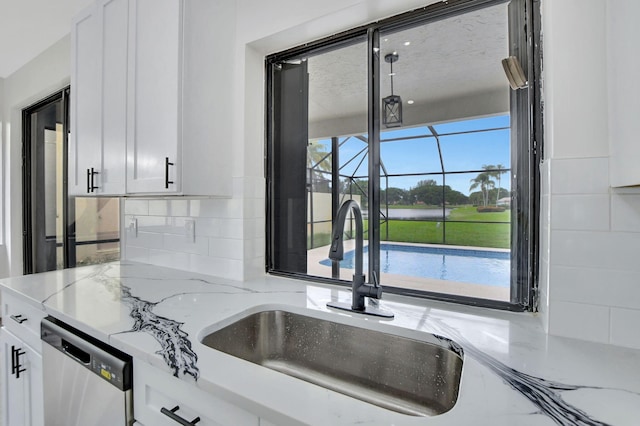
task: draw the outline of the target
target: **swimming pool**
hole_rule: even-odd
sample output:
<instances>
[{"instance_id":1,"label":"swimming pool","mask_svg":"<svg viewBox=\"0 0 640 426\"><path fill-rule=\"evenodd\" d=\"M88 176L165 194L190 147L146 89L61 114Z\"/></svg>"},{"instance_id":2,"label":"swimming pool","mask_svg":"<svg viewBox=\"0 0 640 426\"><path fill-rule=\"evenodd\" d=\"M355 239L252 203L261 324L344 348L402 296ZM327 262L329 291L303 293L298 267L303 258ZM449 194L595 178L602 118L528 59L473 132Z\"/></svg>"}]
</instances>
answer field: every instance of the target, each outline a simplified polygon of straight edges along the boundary
<instances>
[{"instance_id":1,"label":"swimming pool","mask_svg":"<svg viewBox=\"0 0 640 426\"><path fill-rule=\"evenodd\" d=\"M380 262L380 270L384 273L396 274L419 277L487 285L501 287L510 287L510 253L504 252L477 250L391 244L384 243L379 246L381 251ZM341 266L343 268L353 269L354 250L345 253ZM320 263L326 266L331 266L331 259L324 259ZM364 270L367 271L367 256L364 258ZM368 247L364 247L366 254Z\"/></svg>"}]
</instances>

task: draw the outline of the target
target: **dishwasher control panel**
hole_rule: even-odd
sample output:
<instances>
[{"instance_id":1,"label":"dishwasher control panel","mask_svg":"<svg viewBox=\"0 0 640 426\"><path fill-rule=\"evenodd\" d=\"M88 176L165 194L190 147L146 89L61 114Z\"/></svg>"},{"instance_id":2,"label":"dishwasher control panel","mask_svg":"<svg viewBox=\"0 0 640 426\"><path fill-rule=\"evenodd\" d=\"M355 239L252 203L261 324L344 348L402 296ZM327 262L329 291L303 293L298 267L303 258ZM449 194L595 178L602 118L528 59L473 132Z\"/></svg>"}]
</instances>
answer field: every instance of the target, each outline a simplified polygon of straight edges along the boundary
<instances>
[{"instance_id":1,"label":"dishwasher control panel","mask_svg":"<svg viewBox=\"0 0 640 426\"><path fill-rule=\"evenodd\" d=\"M121 390L131 390L132 378L132 360L130 356L50 316L43 319L41 323L41 340L56 349Z\"/></svg>"}]
</instances>

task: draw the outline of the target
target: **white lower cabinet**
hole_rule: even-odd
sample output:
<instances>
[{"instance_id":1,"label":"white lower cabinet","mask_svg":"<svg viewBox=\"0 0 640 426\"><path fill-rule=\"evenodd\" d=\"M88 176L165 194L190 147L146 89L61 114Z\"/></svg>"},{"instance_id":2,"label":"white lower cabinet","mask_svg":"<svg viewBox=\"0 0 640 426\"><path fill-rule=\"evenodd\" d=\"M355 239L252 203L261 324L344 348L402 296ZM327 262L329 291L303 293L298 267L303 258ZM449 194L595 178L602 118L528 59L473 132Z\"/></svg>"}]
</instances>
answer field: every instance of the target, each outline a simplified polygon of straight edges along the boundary
<instances>
[{"instance_id":1,"label":"white lower cabinet","mask_svg":"<svg viewBox=\"0 0 640 426\"><path fill-rule=\"evenodd\" d=\"M6 292L2 292L2 317L4 325L0 330L0 339L2 358L1 372L2 386L1 392L3 405L2 410L3 426L35 426L44 424L43 385L43 376L41 352L40 327L40 321L46 314L36 307L21 300Z\"/></svg>"},{"instance_id":2,"label":"white lower cabinet","mask_svg":"<svg viewBox=\"0 0 640 426\"><path fill-rule=\"evenodd\" d=\"M2 410L3 424L7 426L37 426L44 425L42 370L42 359L40 354L4 327L0 331L0 340L2 347L2 390L3 406Z\"/></svg>"},{"instance_id":3,"label":"white lower cabinet","mask_svg":"<svg viewBox=\"0 0 640 426\"><path fill-rule=\"evenodd\" d=\"M203 391L188 383L178 379L144 362L134 359L134 415L137 421L144 425L163 426L175 426L181 424L188 424L198 418L197 426L220 426L224 425L235 426L260 426L260 418L246 411L215 396Z\"/></svg>"}]
</instances>

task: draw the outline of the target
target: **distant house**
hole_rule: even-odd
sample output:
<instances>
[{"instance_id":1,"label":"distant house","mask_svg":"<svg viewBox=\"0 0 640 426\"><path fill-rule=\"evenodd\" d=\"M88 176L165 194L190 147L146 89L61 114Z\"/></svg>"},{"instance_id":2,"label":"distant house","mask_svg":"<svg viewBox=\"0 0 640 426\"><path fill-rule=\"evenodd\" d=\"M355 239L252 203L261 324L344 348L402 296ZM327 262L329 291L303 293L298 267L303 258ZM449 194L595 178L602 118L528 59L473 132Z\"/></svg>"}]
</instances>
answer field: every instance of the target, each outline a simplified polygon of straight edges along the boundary
<instances>
[{"instance_id":1,"label":"distant house","mask_svg":"<svg viewBox=\"0 0 640 426\"><path fill-rule=\"evenodd\" d=\"M497 203L498 206L510 206L511 200L511 198L509 197L503 197L498 200Z\"/></svg>"}]
</instances>

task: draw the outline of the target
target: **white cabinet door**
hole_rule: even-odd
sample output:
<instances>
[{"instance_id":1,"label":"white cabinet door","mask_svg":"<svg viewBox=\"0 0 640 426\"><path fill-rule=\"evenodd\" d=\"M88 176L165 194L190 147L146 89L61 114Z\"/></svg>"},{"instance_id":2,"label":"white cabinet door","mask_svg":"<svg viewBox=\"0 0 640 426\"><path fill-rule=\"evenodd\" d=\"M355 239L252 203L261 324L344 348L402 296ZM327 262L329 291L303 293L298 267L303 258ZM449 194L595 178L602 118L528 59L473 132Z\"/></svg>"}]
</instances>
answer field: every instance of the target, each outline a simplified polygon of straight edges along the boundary
<instances>
[{"instance_id":1,"label":"white cabinet door","mask_svg":"<svg viewBox=\"0 0 640 426\"><path fill-rule=\"evenodd\" d=\"M127 28L128 0L101 0L95 5L85 10L73 21L72 32L71 122L69 145L69 194L74 195L123 195L125 191L126 134L127 116L127 52L128 32Z\"/></svg>"},{"instance_id":2,"label":"white cabinet door","mask_svg":"<svg viewBox=\"0 0 640 426\"><path fill-rule=\"evenodd\" d=\"M130 40L129 45L129 90L128 97L129 117L127 153L127 193L181 193L181 170L182 116L182 24L183 4L181 0L131 0L129 19Z\"/></svg>"},{"instance_id":3,"label":"white cabinet door","mask_svg":"<svg viewBox=\"0 0 640 426\"><path fill-rule=\"evenodd\" d=\"M102 85L101 104L102 108L101 121L102 127L101 152L102 168L96 179L96 195L121 195L125 193L126 175L127 106L127 88L128 66L127 60L128 38L128 26L129 0L100 0L98 5L102 31Z\"/></svg>"},{"instance_id":4,"label":"white cabinet door","mask_svg":"<svg viewBox=\"0 0 640 426\"><path fill-rule=\"evenodd\" d=\"M70 101L71 115L69 146L68 187L70 195L90 195L92 191L91 178L95 178L95 172L100 172L101 166L101 109L100 105L101 93L101 41L100 28L101 24L97 7L93 6L86 9L73 20L71 33L72 53L71 78L71 97Z\"/></svg>"},{"instance_id":5,"label":"white cabinet door","mask_svg":"<svg viewBox=\"0 0 640 426\"><path fill-rule=\"evenodd\" d=\"M640 28L635 19L640 11L640 3L636 0L620 0L613 2L607 2L607 28L608 54L607 63L609 100L608 104L609 130L609 146L610 150L609 167L611 187L640 186L640 169L638 165L640 157L640 144L637 139L640 132L640 99L635 95L630 94L629 89L640 74L640 55L630 53L635 51L637 41L640 37Z\"/></svg>"},{"instance_id":6,"label":"white cabinet door","mask_svg":"<svg viewBox=\"0 0 640 426\"><path fill-rule=\"evenodd\" d=\"M2 374L3 418L4 424L8 426L18 425L23 426L39 426L44 424L43 404L42 369L42 360L40 355L22 341L3 328L0 332L0 340L2 347Z\"/></svg>"}]
</instances>

